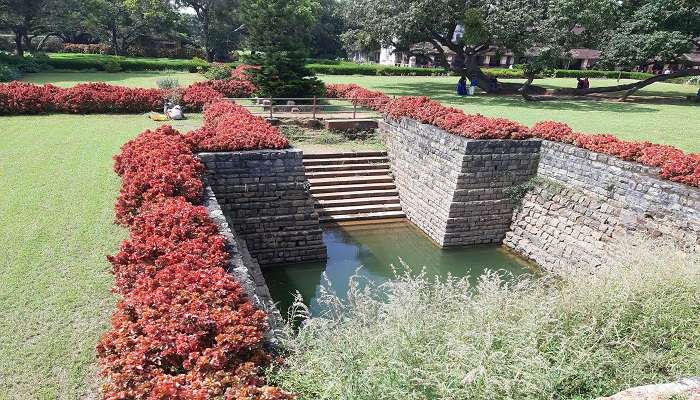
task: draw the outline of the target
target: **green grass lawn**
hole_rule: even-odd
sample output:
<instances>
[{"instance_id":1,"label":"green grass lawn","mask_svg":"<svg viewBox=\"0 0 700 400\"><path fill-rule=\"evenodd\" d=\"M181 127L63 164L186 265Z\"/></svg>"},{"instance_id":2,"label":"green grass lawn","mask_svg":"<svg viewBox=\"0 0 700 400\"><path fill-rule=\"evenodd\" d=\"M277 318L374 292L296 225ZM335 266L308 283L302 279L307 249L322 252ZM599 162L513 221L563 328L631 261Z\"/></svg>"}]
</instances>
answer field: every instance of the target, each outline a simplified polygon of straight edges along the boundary
<instances>
[{"instance_id":1,"label":"green grass lawn","mask_svg":"<svg viewBox=\"0 0 700 400\"><path fill-rule=\"evenodd\" d=\"M153 72L145 71L143 72L121 72L117 73L97 72L51 72L26 74L23 79L25 81L38 84L50 83L62 87L69 87L80 83L93 82L105 82L110 84L131 87L156 88L158 79L165 77L172 77L178 79L181 86L186 86L205 79L201 74L184 72L172 71Z\"/></svg>"},{"instance_id":2,"label":"green grass lawn","mask_svg":"<svg viewBox=\"0 0 700 400\"><path fill-rule=\"evenodd\" d=\"M644 97L643 101L622 103L607 101L579 100L535 102L527 102L518 96L490 96L482 94L472 97L457 97L454 90L456 77L393 77L371 76L334 76L326 75L321 78L328 83L354 83L370 89L380 90L388 94L397 96L416 95L428 96L445 104L462 109L468 113L480 113L487 116L510 118L530 126L539 120L554 120L567 123L576 130L589 133L610 133L626 140L645 140L657 143L670 144L690 152L700 152L700 105L674 101L697 92L698 86L664 83L656 83L639 92ZM536 84L551 87L575 87L576 79L559 78L538 80ZM591 79L593 86L614 84L615 80ZM651 102L650 96L664 96L667 102Z\"/></svg>"},{"instance_id":3,"label":"green grass lawn","mask_svg":"<svg viewBox=\"0 0 700 400\"><path fill-rule=\"evenodd\" d=\"M97 391L95 343L108 326L115 299L111 294L112 276L105 255L114 252L127 232L113 224L113 204L118 192L118 178L112 171L112 157L123 143L145 129L160 126L142 115L53 115L6 117L0 118L0 231L0 344L0 399L76 399ZM199 124L202 116L193 114L190 120L175 124L184 132Z\"/></svg>"}]
</instances>

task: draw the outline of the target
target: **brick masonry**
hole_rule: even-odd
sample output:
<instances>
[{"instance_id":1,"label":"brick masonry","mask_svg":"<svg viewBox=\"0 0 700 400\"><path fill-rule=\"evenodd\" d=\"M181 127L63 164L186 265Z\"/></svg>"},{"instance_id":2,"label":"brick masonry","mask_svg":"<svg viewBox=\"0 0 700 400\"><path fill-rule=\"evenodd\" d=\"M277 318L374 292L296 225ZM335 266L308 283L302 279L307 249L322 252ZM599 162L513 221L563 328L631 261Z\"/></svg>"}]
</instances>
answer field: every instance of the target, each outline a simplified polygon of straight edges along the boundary
<instances>
[{"instance_id":1,"label":"brick masonry","mask_svg":"<svg viewBox=\"0 0 700 400\"><path fill-rule=\"evenodd\" d=\"M249 253L263 266L319 260L326 259L326 248L322 240L322 233L318 215L314 208L314 202L308 190L308 182L304 173L301 150L295 149L209 153L198 153L199 157L206 167L205 178L214 193L223 212L229 220L232 227L245 242Z\"/></svg>"},{"instance_id":2,"label":"brick masonry","mask_svg":"<svg viewBox=\"0 0 700 400\"><path fill-rule=\"evenodd\" d=\"M402 206L408 218L441 246L503 243L548 270L555 270L563 264L586 262L597 266L617 254L627 235L663 236L683 245L700 245L700 189L658 179L658 170L565 144L547 141L471 140L450 134L435 127L404 118L400 121L386 119L379 126L387 146ZM530 189L514 213L514 200L508 193L519 187Z\"/></svg>"},{"instance_id":3,"label":"brick masonry","mask_svg":"<svg viewBox=\"0 0 700 400\"><path fill-rule=\"evenodd\" d=\"M547 270L555 271L563 264L582 262L595 266L601 265L606 259L614 258L627 235L639 235L668 238L682 245L700 244L700 189L657 178L659 170L565 144L545 141L542 146L536 186L525 197L519 210L514 216L512 226L504 242L506 246L531 259Z\"/></svg>"},{"instance_id":4,"label":"brick masonry","mask_svg":"<svg viewBox=\"0 0 700 400\"><path fill-rule=\"evenodd\" d=\"M409 219L431 237L438 245L446 247L452 246L502 243L511 223L513 206L504 189L523 183L535 174L541 140L518 141L512 140L472 140L450 134L433 126L419 123L404 117L401 121L387 119L380 124L380 129L387 146L396 185L399 191L402 207Z\"/></svg>"}]
</instances>

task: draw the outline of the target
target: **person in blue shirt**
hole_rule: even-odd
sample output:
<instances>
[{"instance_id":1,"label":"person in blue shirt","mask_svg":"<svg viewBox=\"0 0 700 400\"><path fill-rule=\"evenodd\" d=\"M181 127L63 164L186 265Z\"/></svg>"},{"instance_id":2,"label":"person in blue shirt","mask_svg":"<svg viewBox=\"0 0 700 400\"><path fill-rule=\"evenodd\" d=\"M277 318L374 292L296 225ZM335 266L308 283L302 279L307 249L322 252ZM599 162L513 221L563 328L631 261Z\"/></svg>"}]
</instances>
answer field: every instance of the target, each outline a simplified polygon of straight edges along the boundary
<instances>
[{"instance_id":1,"label":"person in blue shirt","mask_svg":"<svg viewBox=\"0 0 700 400\"><path fill-rule=\"evenodd\" d=\"M467 88L466 79L465 77L461 77L456 87L457 95L459 96L463 96L467 95Z\"/></svg>"},{"instance_id":2,"label":"person in blue shirt","mask_svg":"<svg viewBox=\"0 0 700 400\"><path fill-rule=\"evenodd\" d=\"M478 82L477 78L471 78L470 81L470 87L468 91L469 93L469 95L474 95L477 87L478 87Z\"/></svg>"}]
</instances>

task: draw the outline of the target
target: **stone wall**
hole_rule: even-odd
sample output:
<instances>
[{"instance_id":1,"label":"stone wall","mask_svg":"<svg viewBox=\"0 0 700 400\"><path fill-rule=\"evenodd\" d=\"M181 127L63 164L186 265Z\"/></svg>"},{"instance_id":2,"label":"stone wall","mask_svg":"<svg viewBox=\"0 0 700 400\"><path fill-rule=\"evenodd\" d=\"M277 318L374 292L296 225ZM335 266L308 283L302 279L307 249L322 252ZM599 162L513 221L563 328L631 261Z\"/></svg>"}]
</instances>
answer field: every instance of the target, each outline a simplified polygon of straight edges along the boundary
<instances>
[{"instance_id":1,"label":"stone wall","mask_svg":"<svg viewBox=\"0 0 700 400\"><path fill-rule=\"evenodd\" d=\"M202 198L202 205L207 208L208 213L210 217L219 228L219 233L223 236L226 241L226 250L230 256L230 261L227 270L244 289L246 293L252 300L256 307L266 310L271 310L276 311L273 300L259 264L250 254L244 240L232 230L229 223L218 202L216 196L210 186L206 186Z\"/></svg>"},{"instance_id":2,"label":"stone wall","mask_svg":"<svg viewBox=\"0 0 700 400\"><path fill-rule=\"evenodd\" d=\"M658 170L565 144L545 141L541 148L540 160L535 187L525 197L513 220L512 227L503 243L549 270L556 270L564 264L583 262L596 266L615 256L628 235L640 235L669 238L679 243L689 245L700 243L700 189L659 179Z\"/></svg>"},{"instance_id":3,"label":"stone wall","mask_svg":"<svg viewBox=\"0 0 700 400\"><path fill-rule=\"evenodd\" d=\"M628 235L664 237L683 245L692 246L700 244L700 189L660 179L656 169L564 144L549 141L471 140L448 133L435 127L404 118L400 121L386 119L379 125L387 147L402 206L408 218L441 246L502 243L548 270L556 270L563 265L583 262L596 266L618 255ZM523 193L525 198L519 199L517 193ZM517 213L512 212L517 203Z\"/></svg>"},{"instance_id":4,"label":"stone wall","mask_svg":"<svg viewBox=\"0 0 700 400\"><path fill-rule=\"evenodd\" d=\"M380 123L380 129L386 143L393 173L403 209L408 219L420 228L440 246L451 246L502 243L511 223L513 208L505 189L522 183L530 178L536 171L540 140L519 141L511 140L472 140L450 134L433 126L422 124L410 119L404 118L400 121L388 119Z\"/></svg>"},{"instance_id":5,"label":"stone wall","mask_svg":"<svg viewBox=\"0 0 700 400\"><path fill-rule=\"evenodd\" d=\"M305 176L302 161L302 152L296 148L283 150L263 150L215 153L198 153L199 157L206 167L206 180L216 196L221 209L231 223L232 227L244 241L251 255L263 266L277 264L321 260L326 258L326 249L323 241L318 215L314 208L314 202L308 190L308 182Z\"/></svg>"}]
</instances>

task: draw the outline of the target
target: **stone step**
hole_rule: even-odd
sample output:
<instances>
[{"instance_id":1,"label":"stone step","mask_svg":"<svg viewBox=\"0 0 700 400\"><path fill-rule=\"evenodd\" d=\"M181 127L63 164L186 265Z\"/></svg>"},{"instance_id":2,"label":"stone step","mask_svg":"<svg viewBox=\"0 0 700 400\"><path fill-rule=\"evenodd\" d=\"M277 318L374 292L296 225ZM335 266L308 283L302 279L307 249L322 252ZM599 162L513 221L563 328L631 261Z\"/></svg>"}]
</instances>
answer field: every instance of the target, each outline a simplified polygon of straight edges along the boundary
<instances>
[{"instance_id":1,"label":"stone step","mask_svg":"<svg viewBox=\"0 0 700 400\"><path fill-rule=\"evenodd\" d=\"M356 164L361 163L368 164L387 163L388 159L385 157L344 157L340 158L311 159L303 158L303 166L332 165Z\"/></svg>"},{"instance_id":2,"label":"stone step","mask_svg":"<svg viewBox=\"0 0 700 400\"><path fill-rule=\"evenodd\" d=\"M405 213L401 211L387 211L385 212L380 212L370 213L329 215L320 217L320 222L323 223L341 222L358 221L364 221L384 219L388 219L405 218Z\"/></svg>"},{"instance_id":3,"label":"stone step","mask_svg":"<svg viewBox=\"0 0 700 400\"><path fill-rule=\"evenodd\" d=\"M305 170L307 173L314 172L325 172L338 171L361 170L390 170L390 165L385 163L377 163L375 164L349 164L327 165L321 165L305 166Z\"/></svg>"},{"instance_id":4,"label":"stone step","mask_svg":"<svg viewBox=\"0 0 700 400\"><path fill-rule=\"evenodd\" d=\"M383 176L390 177L387 170L375 169L373 170L360 170L338 171L316 172L311 172L307 171L306 176L309 180L314 179L334 178L341 177L378 176Z\"/></svg>"},{"instance_id":5,"label":"stone step","mask_svg":"<svg viewBox=\"0 0 700 400\"><path fill-rule=\"evenodd\" d=\"M380 183L393 183L393 178L385 174L382 176L353 176L338 178L324 178L310 179L308 180L311 188L318 186L349 185L369 184Z\"/></svg>"},{"instance_id":6,"label":"stone step","mask_svg":"<svg viewBox=\"0 0 700 400\"><path fill-rule=\"evenodd\" d=\"M323 200L319 200L316 206L318 208L340 207L357 206L369 205L386 204L400 204L399 196L378 196L376 197L364 197L340 199Z\"/></svg>"},{"instance_id":7,"label":"stone step","mask_svg":"<svg viewBox=\"0 0 700 400\"><path fill-rule=\"evenodd\" d=\"M326 193L322 192L314 194L314 199L321 201L339 200L346 199L366 198L379 197L391 197L398 196L398 191L395 189L381 189L369 190L347 191L335 191Z\"/></svg>"},{"instance_id":8,"label":"stone step","mask_svg":"<svg viewBox=\"0 0 700 400\"><path fill-rule=\"evenodd\" d=\"M318 159L341 158L346 158L369 157L387 157L387 152L379 151L368 151L366 152L347 152L325 153L306 153L302 156L304 160L311 159Z\"/></svg>"},{"instance_id":9,"label":"stone step","mask_svg":"<svg viewBox=\"0 0 700 400\"><path fill-rule=\"evenodd\" d=\"M318 209L319 216L338 215L347 215L356 214L373 213L395 211L401 211L401 204L374 204L372 205L353 206L333 207L327 207Z\"/></svg>"},{"instance_id":10,"label":"stone step","mask_svg":"<svg viewBox=\"0 0 700 400\"><path fill-rule=\"evenodd\" d=\"M310 188L310 193L316 197L316 194L323 193L358 192L358 191L379 190L397 190L393 182L389 182L387 183L378 183L356 184L328 185L330 186L315 186Z\"/></svg>"},{"instance_id":11,"label":"stone step","mask_svg":"<svg viewBox=\"0 0 700 400\"><path fill-rule=\"evenodd\" d=\"M361 129L365 130L378 128L378 119L333 119L331 120L325 120L325 128L331 130L340 130Z\"/></svg>"}]
</instances>

